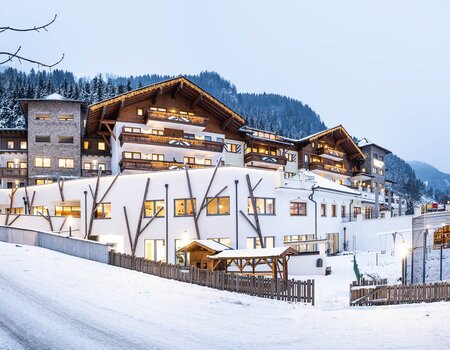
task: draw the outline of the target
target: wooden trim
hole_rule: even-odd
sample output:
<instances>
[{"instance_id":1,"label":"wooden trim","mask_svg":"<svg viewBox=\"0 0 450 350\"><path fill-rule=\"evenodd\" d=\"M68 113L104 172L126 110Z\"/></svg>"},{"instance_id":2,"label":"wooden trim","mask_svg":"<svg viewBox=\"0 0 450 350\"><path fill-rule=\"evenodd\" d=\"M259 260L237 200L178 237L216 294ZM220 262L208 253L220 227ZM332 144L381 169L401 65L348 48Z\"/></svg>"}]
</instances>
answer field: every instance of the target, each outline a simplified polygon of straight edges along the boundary
<instances>
[{"instance_id":1,"label":"wooden trim","mask_svg":"<svg viewBox=\"0 0 450 350\"><path fill-rule=\"evenodd\" d=\"M260 239L260 244L262 248L265 248L265 243L263 239L263 238L259 221L259 216L256 209L256 201L254 195L253 189L250 178L249 174L246 174L246 179L249 192L255 220L256 233L257 233ZM256 184L259 185L260 181Z\"/></svg>"},{"instance_id":2,"label":"wooden trim","mask_svg":"<svg viewBox=\"0 0 450 350\"><path fill-rule=\"evenodd\" d=\"M60 178L58 178L57 183L60 195L60 197L62 202L65 202L64 193L63 194L64 183L64 179Z\"/></svg>"}]
</instances>

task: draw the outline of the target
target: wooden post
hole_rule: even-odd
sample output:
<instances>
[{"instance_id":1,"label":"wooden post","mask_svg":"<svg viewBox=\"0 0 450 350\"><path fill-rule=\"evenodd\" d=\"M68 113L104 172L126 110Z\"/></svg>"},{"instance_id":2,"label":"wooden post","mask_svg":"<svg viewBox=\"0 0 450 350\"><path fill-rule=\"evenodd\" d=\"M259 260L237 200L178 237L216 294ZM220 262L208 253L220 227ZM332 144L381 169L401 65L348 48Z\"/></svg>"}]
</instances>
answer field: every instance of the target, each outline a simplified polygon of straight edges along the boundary
<instances>
[{"instance_id":1,"label":"wooden post","mask_svg":"<svg viewBox=\"0 0 450 350\"><path fill-rule=\"evenodd\" d=\"M190 198L191 206L193 211L193 215L196 232L197 239L201 240L200 234L197 217L195 203L193 196L191 184L188 170L188 166L186 163L184 167L185 168L185 172L187 181L189 194Z\"/></svg>"}]
</instances>

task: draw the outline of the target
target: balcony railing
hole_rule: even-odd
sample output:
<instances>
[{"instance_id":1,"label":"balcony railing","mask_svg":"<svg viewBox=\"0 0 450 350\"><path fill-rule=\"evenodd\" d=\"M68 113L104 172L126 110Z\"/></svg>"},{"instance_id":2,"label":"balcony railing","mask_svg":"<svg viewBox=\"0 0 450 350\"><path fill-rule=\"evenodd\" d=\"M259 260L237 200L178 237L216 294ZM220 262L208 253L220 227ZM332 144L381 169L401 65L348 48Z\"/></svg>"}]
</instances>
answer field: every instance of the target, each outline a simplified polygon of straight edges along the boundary
<instances>
[{"instance_id":1,"label":"balcony railing","mask_svg":"<svg viewBox=\"0 0 450 350\"><path fill-rule=\"evenodd\" d=\"M99 172L99 170L89 169L82 169L82 177L93 177L98 176ZM100 170L100 176L105 176L110 175L112 174L111 170Z\"/></svg>"},{"instance_id":2,"label":"balcony railing","mask_svg":"<svg viewBox=\"0 0 450 350\"><path fill-rule=\"evenodd\" d=\"M0 168L0 177L3 178L10 178L25 179L27 176L27 169L25 168L11 168L4 167Z\"/></svg>"},{"instance_id":3,"label":"balcony railing","mask_svg":"<svg viewBox=\"0 0 450 350\"><path fill-rule=\"evenodd\" d=\"M171 161L162 161L142 159L132 159L123 157L119 164L121 169L121 171L128 170L153 171L164 170L179 169L183 168L185 164L181 162ZM197 164L187 163L188 167L193 169L202 168L207 168L213 165Z\"/></svg>"},{"instance_id":4,"label":"balcony railing","mask_svg":"<svg viewBox=\"0 0 450 350\"><path fill-rule=\"evenodd\" d=\"M174 147L186 148L209 151L214 152L223 152L224 143L222 142L209 141L196 139L191 139L179 137L172 136L158 135L139 133L127 132L122 130L122 132L119 138L122 146L125 143L145 144L152 145L158 145Z\"/></svg>"},{"instance_id":5,"label":"balcony railing","mask_svg":"<svg viewBox=\"0 0 450 350\"><path fill-rule=\"evenodd\" d=\"M191 115L183 114L176 112L173 113L169 112L156 111L148 110L147 113L147 121L149 120L162 121L174 123L187 124L191 125L198 126L206 127L208 119L203 117L195 116Z\"/></svg>"},{"instance_id":6,"label":"balcony railing","mask_svg":"<svg viewBox=\"0 0 450 350\"><path fill-rule=\"evenodd\" d=\"M262 154L254 152L251 152L244 155L244 162L246 163L254 161L258 162L262 162L281 166L285 166L287 162L287 160L285 156L274 155Z\"/></svg>"},{"instance_id":7,"label":"balcony railing","mask_svg":"<svg viewBox=\"0 0 450 350\"><path fill-rule=\"evenodd\" d=\"M343 159L345 156L346 155L342 152L329 148L322 147L318 149L317 150L317 154L323 156L328 156L336 158Z\"/></svg>"},{"instance_id":8,"label":"balcony railing","mask_svg":"<svg viewBox=\"0 0 450 350\"><path fill-rule=\"evenodd\" d=\"M311 162L313 163L309 163L309 169L312 170L317 170L340 174L349 176L353 173L344 168L334 166L327 164L316 162Z\"/></svg>"}]
</instances>

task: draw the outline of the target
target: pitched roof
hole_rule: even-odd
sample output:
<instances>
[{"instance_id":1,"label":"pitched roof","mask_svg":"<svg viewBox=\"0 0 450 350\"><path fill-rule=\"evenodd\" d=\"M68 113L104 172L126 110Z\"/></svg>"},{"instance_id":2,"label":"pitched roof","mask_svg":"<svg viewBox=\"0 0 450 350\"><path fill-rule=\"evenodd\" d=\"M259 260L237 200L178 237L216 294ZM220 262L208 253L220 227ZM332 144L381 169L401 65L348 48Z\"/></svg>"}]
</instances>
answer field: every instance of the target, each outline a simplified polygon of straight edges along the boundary
<instances>
[{"instance_id":1,"label":"pitched roof","mask_svg":"<svg viewBox=\"0 0 450 350\"><path fill-rule=\"evenodd\" d=\"M107 120L108 116L115 118L115 115L121 106L127 106L142 100L151 98L163 93L180 89L180 93L193 100L197 99L201 94L202 98L198 105L215 114L225 121L231 117L232 119L230 124L234 124L237 129L246 124L246 120L230 108L213 96L195 84L184 77L178 77L133 90L109 99L98 102L89 106L88 111L87 134L96 132L102 113Z\"/></svg>"},{"instance_id":2,"label":"pitched roof","mask_svg":"<svg viewBox=\"0 0 450 350\"><path fill-rule=\"evenodd\" d=\"M296 255L299 253L291 247L275 247L273 248L246 249L229 250L223 251L215 255L208 257L214 259L224 259L247 258L263 258L280 257L286 255Z\"/></svg>"},{"instance_id":3,"label":"pitched roof","mask_svg":"<svg viewBox=\"0 0 450 350\"><path fill-rule=\"evenodd\" d=\"M194 247L199 246L214 253L219 252L226 250L230 250L231 248L225 245L215 241L211 240L194 240L186 245L186 246L179 248L178 251L188 251Z\"/></svg>"},{"instance_id":4,"label":"pitched roof","mask_svg":"<svg viewBox=\"0 0 450 350\"><path fill-rule=\"evenodd\" d=\"M369 146L373 146L378 148L386 152L386 154L388 154L392 153L391 151L372 142L366 138L364 138L358 141L358 146L361 148Z\"/></svg>"}]
</instances>

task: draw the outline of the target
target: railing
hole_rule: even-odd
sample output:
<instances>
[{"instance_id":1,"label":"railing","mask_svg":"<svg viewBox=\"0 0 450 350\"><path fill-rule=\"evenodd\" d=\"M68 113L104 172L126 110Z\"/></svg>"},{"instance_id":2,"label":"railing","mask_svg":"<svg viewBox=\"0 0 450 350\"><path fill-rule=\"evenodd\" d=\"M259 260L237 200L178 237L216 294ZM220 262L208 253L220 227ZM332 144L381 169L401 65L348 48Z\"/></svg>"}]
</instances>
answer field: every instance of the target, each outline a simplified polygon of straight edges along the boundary
<instances>
[{"instance_id":1,"label":"railing","mask_svg":"<svg viewBox=\"0 0 450 350\"><path fill-rule=\"evenodd\" d=\"M25 168L11 168L4 167L0 168L0 177L3 178L12 178L25 179L27 175L27 169Z\"/></svg>"},{"instance_id":2,"label":"railing","mask_svg":"<svg viewBox=\"0 0 450 350\"><path fill-rule=\"evenodd\" d=\"M345 154L342 152L329 148L322 147L318 149L317 150L317 154L320 155L327 155L342 159L345 157Z\"/></svg>"},{"instance_id":3,"label":"railing","mask_svg":"<svg viewBox=\"0 0 450 350\"><path fill-rule=\"evenodd\" d=\"M191 115L183 114L176 112L173 113L169 112L156 111L148 110L147 113L147 121L149 120L162 121L174 123L187 124L206 127L208 119L203 117L195 116Z\"/></svg>"},{"instance_id":4,"label":"railing","mask_svg":"<svg viewBox=\"0 0 450 350\"><path fill-rule=\"evenodd\" d=\"M450 301L450 284L446 282L442 282L425 284L395 285L387 285L387 279L377 281L369 281L363 280L359 283L355 281L350 285L350 306L392 305L401 304L406 304L427 302Z\"/></svg>"},{"instance_id":5,"label":"railing","mask_svg":"<svg viewBox=\"0 0 450 350\"><path fill-rule=\"evenodd\" d=\"M86 169L82 169L82 177L93 177L98 176L98 175L100 171L100 176L104 176L111 175L113 171L109 170L102 170Z\"/></svg>"},{"instance_id":6,"label":"railing","mask_svg":"<svg viewBox=\"0 0 450 350\"><path fill-rule=\"evenodd\" d=\"M344 175L351 175L351 172L344 168L333 166L331 165L318 162L313 162L309 163L309 169L312 170L319 170L324 171L341 174Z\"/></svg>"},{"instance_id":7,"label":"railing","mask_svg":"<svg viewBox=\"0 0 450 350\"><path fill-rule=\"evenodd\" d=\"M199 269L191 266L187 269L179 265L152 261L125 254L115 253L111 251L109 260L111 265L138 271L163 278L204 286L211 288L250 295L265 298L275 299L290 302L315 303L315 285L314 280L301 281L292 279L288 280L274 279L261 276L250 276L226 273L223 271L212 271L203 269Z\"/></svg>"},{"instance_id":8,"label":"railing","mask_svg":"<svg viewBox=\"0 0 450 350\"><path fill-rule=\"evenodd\" d=\"M223 152L224 143L222 142L209 141L196 139L191 139L173 136L157 135L139 133L127 132L122 130L119 139L122 146L124 142L125 143L148 144L151 145L161 145L165 146L186 148L209 151L214 152Z\"/></svg>"},{"instance_id":9,"label":"railing","mask_svg":"<svg viewBox=\"0 0 450 350\"><path fill-rule=\"evenodd\" d=\"M179 169L184 167L185 163L173 161L162 161L142 159L125 158L124 155L119 163L121 171L126 170L136 170L149 171L162 170ZM205 168L210 167L213 165L187 163L188 167L193 169L198 168Z\"/></svg>"},{"instance_id":10,"label":"railing","mask_svg":"<svg viewBox=\"0 0 450 350\"><path fill-rule=\"evenodd\" d=\"M244 162L247 163L252 161L256 161L261 162L283 166L286 165L287 161L286 157L277 155L262 154L254 152L251 152L244 155Z\"/></svg>"}]
</instances>

